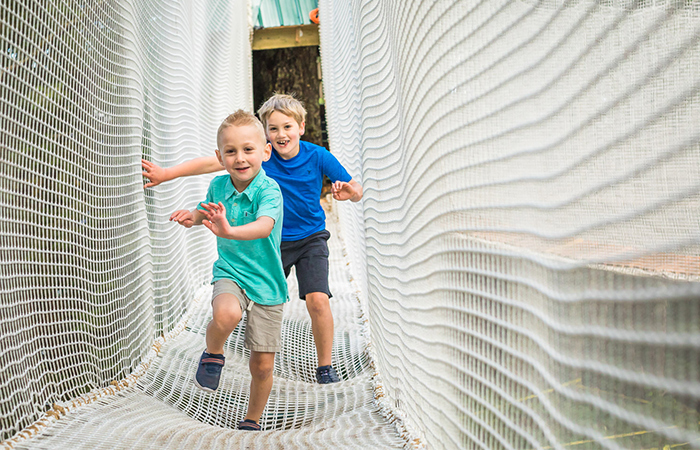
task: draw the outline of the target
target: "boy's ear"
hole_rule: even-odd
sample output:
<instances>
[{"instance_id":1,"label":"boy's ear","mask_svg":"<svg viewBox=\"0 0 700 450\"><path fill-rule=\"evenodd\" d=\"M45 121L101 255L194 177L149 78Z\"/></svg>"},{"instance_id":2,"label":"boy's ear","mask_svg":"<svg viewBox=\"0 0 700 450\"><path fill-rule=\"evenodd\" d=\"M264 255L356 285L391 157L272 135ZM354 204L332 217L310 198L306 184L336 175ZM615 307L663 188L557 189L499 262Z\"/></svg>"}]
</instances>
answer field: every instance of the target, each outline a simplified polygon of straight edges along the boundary
<instances>
[{"instance_id":1,"label":"boy's ear","mask_svg":"<svg viewBox=\"0 0 700 450\"><path fill-rule=\"evenodd\" d=\"M221 154L219 150L217 148L215 151L218 161L221 165L222 167L224 166Z\"/></svg>"},{"instance_id":2,"label":"boy's ear","mask_svg":"<svg viewBox=\"0 0 700 450\"><path fill-rule=\"evenodd\" d=\"M271 155L271 143L267 142L263 150L263 161L267 161L270 159Z\"/></svg>"},{"instance_id":3,"label":"boy's ear","mask_svg":"<svg viewBox=\"0 0 700 450\"><path fill-rule=\"evenodd\" d=\"M304 134L305 130L305 122L302 122L300 126L300 129L299 134L302 135Z\"/></svg>"}]
</instances>

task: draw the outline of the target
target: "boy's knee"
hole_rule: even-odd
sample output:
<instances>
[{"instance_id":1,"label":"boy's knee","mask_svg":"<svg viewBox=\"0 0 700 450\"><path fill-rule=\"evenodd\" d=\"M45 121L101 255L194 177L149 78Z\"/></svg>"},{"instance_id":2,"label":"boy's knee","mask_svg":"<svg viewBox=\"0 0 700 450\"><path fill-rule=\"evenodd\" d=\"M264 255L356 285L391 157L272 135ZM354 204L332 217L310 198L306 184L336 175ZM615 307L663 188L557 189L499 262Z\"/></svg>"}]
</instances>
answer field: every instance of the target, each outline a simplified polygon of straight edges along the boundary
<instances>
[{"instance_id":1,"label":"boy's knee","mask_svg":"<svg viewBox=\"0 0 700 450\"><path fill-rule=\"evenodd\" d=\"M213 320L221 327L234 329L241 320L242 314L240 307L222 307L216 308L213 312Z\"/></svg>"},{"instance_id":2,"label":"boy's knee","mask_svg":"<svg viewBox=\"0 0 700 450\"><path fill-rule=\"evenodd\" d=\"M249 365L250 369L251 375L254 379L261 380L265 380L272 376L273 371L274 367L274 357L271 362L266 360L262 361L251 361Z\"/></svg>"},{"instance_id":3,"label":"boy's knee","mask_svg":"<svg viewBox=\"0 0 700 450\"><path fill-rule=\"evenodd\" d=\"M323 313L330 310L329 298L326 294L322 293L311 293L306 296L306 304L308 311L312 314L318 314Z\"/></svg>"},{"instance_id":4,"label":"boy's knee","mask_svg":"<svg viewBox=\"0 0 700 450\"><path fill-rule=\"evenodd\" d=\"M254 379L259 380L266 380L270 377L271 377L273 372L273 368L263 368L259 367L255 368L251 367L251 375Z\"/></svg>"}]
</instances>

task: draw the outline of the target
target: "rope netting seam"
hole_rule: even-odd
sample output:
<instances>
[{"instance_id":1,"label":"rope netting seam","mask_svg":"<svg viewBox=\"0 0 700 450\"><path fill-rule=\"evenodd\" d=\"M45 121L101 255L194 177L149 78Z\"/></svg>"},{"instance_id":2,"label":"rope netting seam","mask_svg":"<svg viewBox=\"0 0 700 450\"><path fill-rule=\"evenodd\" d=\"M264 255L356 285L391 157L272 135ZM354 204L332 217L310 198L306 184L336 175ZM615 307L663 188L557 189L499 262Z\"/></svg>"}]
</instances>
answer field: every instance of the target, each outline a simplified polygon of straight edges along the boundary
<instances>
[{"instance_id":1,"label":"rope netting seam","mask_svg":"<svg viewBox=\"0 0 700 450\"><path fill-rule=\"evenodd\" d=\"M82 406L86 406L102 398L113 395L130 388L134 388L141 377L146 374L153 361L161 352L167 343L172 340L185 330L196 309L195 307L209 290L207 286L203 286L197 291L190 304L190 308L172 330L156 338L139 366L127 376L119 380L112 380L109 386L94 389L89 392L68 401L53 404L51 409L36 421L19 432L11 438L1 443L3 450L11 450L17 444L37 436L59 420Z\"/></svg>"}]
</instances>

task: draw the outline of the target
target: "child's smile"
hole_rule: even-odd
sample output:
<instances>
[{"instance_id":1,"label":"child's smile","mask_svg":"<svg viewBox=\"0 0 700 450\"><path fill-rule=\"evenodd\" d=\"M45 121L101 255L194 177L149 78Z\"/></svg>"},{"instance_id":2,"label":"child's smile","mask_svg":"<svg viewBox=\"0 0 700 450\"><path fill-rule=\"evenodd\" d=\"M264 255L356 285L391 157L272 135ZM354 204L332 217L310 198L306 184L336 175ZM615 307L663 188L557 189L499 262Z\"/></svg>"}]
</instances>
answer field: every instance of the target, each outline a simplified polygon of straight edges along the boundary
<instances>
[{"instance_id":1,"label":"child's smile","mask_svg":"<svg viewBox=\"0 0 700 450\"><path fill-rule=\"evenodd\" d=\"M265 144L264 140L257 129L253 126L236 126L232 125L221 131L218 141L220 148L216 151L219 161L229 173L235 188L238 192L242 192L252 181L258 173L263 162L269 158L269 144Z\"/></svg>"},{"instance_id":2,"label":"child's smile","mask_svg":"<svg viewBox=\"0 0 700 450\"><path fill-rule=\"evenodd\" d=\"M274 111L267 120L267 137L279 155L284 159L290 159L296 156L299 152L299 142L300 136L304 134L304 123L298 124L294 118L286 115L278 111Z\"/></svg>"}]
</instances>

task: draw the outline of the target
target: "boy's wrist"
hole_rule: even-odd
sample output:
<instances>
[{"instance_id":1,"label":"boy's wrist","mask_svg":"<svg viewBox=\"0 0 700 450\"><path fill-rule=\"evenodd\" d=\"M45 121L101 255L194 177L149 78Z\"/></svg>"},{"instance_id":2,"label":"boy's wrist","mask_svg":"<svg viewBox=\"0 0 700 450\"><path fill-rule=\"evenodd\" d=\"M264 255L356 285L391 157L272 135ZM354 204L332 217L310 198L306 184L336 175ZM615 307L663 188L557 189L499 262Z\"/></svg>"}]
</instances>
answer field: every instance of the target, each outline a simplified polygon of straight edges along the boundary
<instances>
[{"instance_id":1,"label":"boy's wrist","mask_svg":"<svg viewBox=\"0 0 700 450\"><path fill-rule=\"evenodd\" d=\"M234 240L242 240L241 237L235 230L236 227L231 227L227 230L226 231L227 239Z\"/></svg>"},{"instance_id":2,"label":"boy's wrist","mask_svg":"<svg viewBox=\"0 0 700 450\"><path fill-rule=\"evenodd\" d=\"M202 225L203 219L204 221L204 216L199 209L196 208L190 211L192 216L193 224L196 225Z\"/></svg>"},{"instance_id":3,"label":"boy's wrist","mask_svg":"<svg viewBox=\"0 0 700 450\"><path fill-rule=\"evenodd\" d=\"M358 202L362 197L361 191L359 191L355 186L351 186L353 187L353 194L350 199L351 202Z\"/></svg>"}]
</instances>

